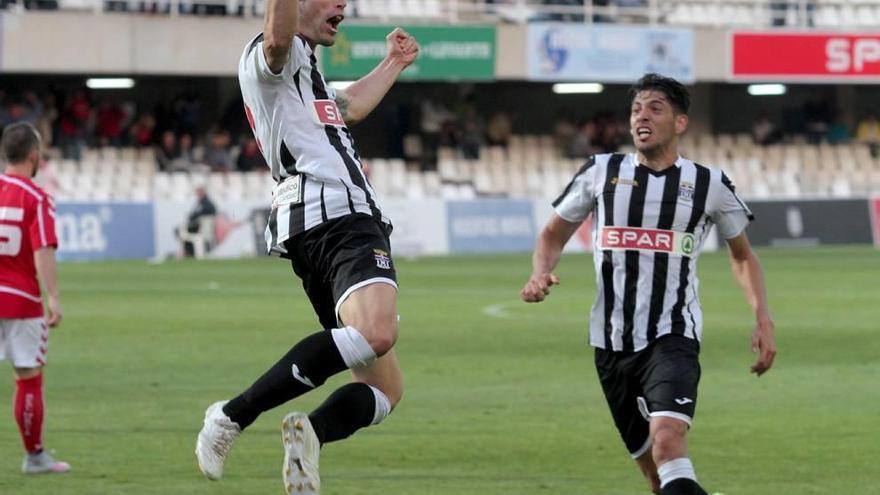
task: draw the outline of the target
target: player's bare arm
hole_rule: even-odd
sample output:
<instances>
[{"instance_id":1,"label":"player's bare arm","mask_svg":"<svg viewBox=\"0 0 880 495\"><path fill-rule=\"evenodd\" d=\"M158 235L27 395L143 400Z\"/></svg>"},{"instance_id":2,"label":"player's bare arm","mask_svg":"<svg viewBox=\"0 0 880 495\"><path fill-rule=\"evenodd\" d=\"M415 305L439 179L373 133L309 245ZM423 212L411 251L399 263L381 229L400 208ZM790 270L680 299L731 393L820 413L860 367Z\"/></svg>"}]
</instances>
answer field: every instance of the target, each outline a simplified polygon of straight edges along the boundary
<instances>
[{"instance_id":1,"label":"player's bare arm","mask_svg":"<svg viewBox=\"0 0 880 495\"><path fill-rule=\"evenodd\" d=\"M343 91L337 91L336 102L344 119L347 124L354 124L366 118L382 99L397 79L402 71L417 59L419 52L419 46L415 38L401 28L396 28L386 36L386 44L388 52L384 60L367 75L357 81Z\"/></svg>"},{"instance_id":2,"label":"player's bare arm","mask_svg":"<svg viewBox=\"0 0 880 495\"><path fill-rule=\"evenodd\" d=\"M581 224L569 222L554 214L539 236L532 260L533 270L532 275L521 291L520 296L524 302L542 302L550 292L550 287L560 283L559 277L552 273L561 258L562 251L565 245Z\"/></svg>"},{"instance_id":3,"label":"player's bare arm","mask_svg":"<svg viewBox=\"0 0 880 495\"><path fill-rule=\"evenodd\" d=\"M298 22L298 0L268 0L266 7L263 48L267 63L274 74L280 73L288 59Z\"/></svg>"},{"instance_id":4,"label":"player's bare arm","mask_svg":"<svg viewBox=\"0 0 880 495\"><path fill-rule=\"evenodd\" d=\"M748 303L753 310L756 318L756 324L751 341L752 351L758 354L757 360L750 370L760 376L771 368L777 351L776 347L774 325L769 310L763 272L759 261L751 247L746 234L743 233L727 241L733 273L737 281L742 288Z\"/></svg>"},{"instance_id":5,"label":"player's bare arm","mask_svg":"<svg viewBox=\"0 0 880 495\"><path fill-rule=\"evenodd\" d=\"M57 267L54 247L48 247L37 250L34 254L35 265L40 281L47 296L47 307L46 324L50 327L56 327L61 323L62 315L58 286Z\"/></svg>"}]
</instances>

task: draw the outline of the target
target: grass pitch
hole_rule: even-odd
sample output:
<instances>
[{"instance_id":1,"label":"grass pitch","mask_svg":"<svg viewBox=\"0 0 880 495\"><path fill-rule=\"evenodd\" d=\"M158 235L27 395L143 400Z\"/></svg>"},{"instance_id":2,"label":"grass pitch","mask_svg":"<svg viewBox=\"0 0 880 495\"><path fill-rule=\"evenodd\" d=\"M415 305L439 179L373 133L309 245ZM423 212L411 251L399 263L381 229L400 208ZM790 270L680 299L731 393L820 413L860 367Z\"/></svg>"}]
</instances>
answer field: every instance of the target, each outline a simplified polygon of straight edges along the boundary
<instances>
[{"instance_id":1,"label":"grass pitch","mask_svg":"<svg viewBox=\"0 0 880 495\"><path fill-rule=\"evenodd\" d=\"M244 434L231 453L223 481L209 483L198 471L192 450L206 405L239 392L298 340L319 327L310 306L286 264L276 259L168 263L118 262L61 265L64 325L53 332L47 375L45 444L74 467L69 475L26 478L19 474L22 448L8 407L0 419L0 495L282 494L280 420L290 409L310 410L347 377L336 377L316 392L265 414ZM617 436L592 367L592 352L586 347L586 319L594 294L591 257L566 255L558 271L563 284L541 305L518 303L517 294L531 269L528 255L397 260L401 287L401 337L397 348L408 385L403 402L383 426L363 430L350 440L325 446L321 461L325 495L523 495L640 494L649 492ZM749 373L752 317L732 277L724 254L705 254L700 262L701 290L706 322L702 356L703 376L690 450L700 479L708 491L734 495L880 494L880 470L876 469L880 417L880 252L869 248L761 251L780 350L775 368L759 380ZM12 392L11 370L6 362L0 395L8 405Z\"/></svg>"}]
</instances>

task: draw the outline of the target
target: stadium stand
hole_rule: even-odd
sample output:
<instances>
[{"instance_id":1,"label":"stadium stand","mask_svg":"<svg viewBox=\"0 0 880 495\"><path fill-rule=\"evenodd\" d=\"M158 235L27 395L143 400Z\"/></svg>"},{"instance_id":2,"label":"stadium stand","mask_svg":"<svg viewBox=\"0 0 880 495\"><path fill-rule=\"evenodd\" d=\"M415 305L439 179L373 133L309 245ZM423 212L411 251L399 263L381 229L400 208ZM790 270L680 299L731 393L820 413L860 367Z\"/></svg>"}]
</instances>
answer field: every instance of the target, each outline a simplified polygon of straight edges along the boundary
<instances>
[{"instance_id":1,"label":"stadium stand","mask_svg":"<svg viewBox=\"0 0 880 495\"><path fill-rule=\"evenodd\" d=\"M392 21L403 20L450 23L525 22L540 20L665 24L694 26L777 27L787 28L798 27L836 28L847 27L875 27L880 21L880 0L795 0L781 1L759 0L689 0L672 2L657 0L621 0L609 1L555 0L350 0L350 15L366 20ZM53 10L111 12L139 12L157 15L208 15L263 16L264 0L201 0L197 2L170 0L147 2L138 0L0 0L0 9L18 12L26 10Z\"/></svg>"}]
</instances>

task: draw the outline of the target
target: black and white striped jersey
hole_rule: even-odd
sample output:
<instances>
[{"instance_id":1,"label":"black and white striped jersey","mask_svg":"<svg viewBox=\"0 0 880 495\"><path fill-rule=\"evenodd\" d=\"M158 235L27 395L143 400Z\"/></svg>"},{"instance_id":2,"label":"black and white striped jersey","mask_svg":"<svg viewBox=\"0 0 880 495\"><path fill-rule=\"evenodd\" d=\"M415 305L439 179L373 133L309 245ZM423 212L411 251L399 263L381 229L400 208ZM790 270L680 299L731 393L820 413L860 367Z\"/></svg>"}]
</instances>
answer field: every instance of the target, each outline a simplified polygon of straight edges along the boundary
<instances>
[{"instance_id":1,"label":"black and white striped jersey","mask_svg":"<svg viewBox=\"0 0 880 495\"><path fill-rule=\"evenodd\" d=\"M316 57L307 43L297 35L291 48L289 60L279 74L273 74L266 61L262 45L264 37L262 33L247 44L240 60L238 75L247 116L273 177L278 184L273 191L273 203L266 231L266 242L270 251L284 252L282 244L288 238L334 218L356 213L367 214L384 223L391 223L382 214L374 192L367 180L351 134L344 122L335 101L336 91L327 85L318 68Z\"/></svg>"},{"instance_id":2,"label":"black and white striped jersey","mask_svg":"<svg viewBox=\"0 0 880 495\"><path fill-rule=\"evenodd\" d=\"M583 165L553 205L557 214L568 222L580 222L593 212L592 232L597 288L597 298L592 308L590 322L590 344L596 347L618 351L639 351L659 336L671 333L701 340L703 319L698 294L697 259L714 223L725 240L741 234L753 217L749 209L737 195L731 181L720 170L700 165L680 157L673 166L658 173L639 163L635 154L596 154Z\"/></svg>"}]
</instances>

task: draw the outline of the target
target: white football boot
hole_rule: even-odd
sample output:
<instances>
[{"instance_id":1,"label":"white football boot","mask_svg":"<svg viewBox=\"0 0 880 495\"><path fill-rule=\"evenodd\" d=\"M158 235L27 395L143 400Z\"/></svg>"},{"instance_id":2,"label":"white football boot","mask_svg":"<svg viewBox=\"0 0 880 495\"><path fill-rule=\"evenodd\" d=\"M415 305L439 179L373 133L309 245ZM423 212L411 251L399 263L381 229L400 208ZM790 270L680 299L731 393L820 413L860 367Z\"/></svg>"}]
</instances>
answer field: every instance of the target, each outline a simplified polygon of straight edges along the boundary
<instances>
[{"instance_id":1,"label":"white football boot","mask_svg":"<svg viewBox=\"0 0 880 495\"><path fill-rule=\"evenodd\" d=\"M70 466L67 462L56 461L47 451L43 451L38 454L29 454L25 455L22 465L22 473L27 474L56 474L65 473L70 470Z\"/></svg>"},{"instance_id":2,"label":"white football boot","mask_svg":"<svg viewBox=\"0 0 880 495\"><path fill-rule=\"evenodd\" d=\"M199 432L195 451L200 469L207 478L215 481L220 479L223 474L224 461L235 441L241 435L241 429L238 424L234 422L223 412L222 408L229 401L221 401L213 404L206 410L203 429Z\"/></svg>"},{"instance_id":3,"label":"white football boot","mask_svg":"<svg viewBox=\"0 0 880 495\"><path fill-rule=\"evenodd\" d=\"M288 495L318 495L320 491L319 460L320 444L309 419L305 413L295 412L287 415L284 419L282 425L282 436L285 452L282 474L285 490Z\"/></svg>"}]
</instances>

